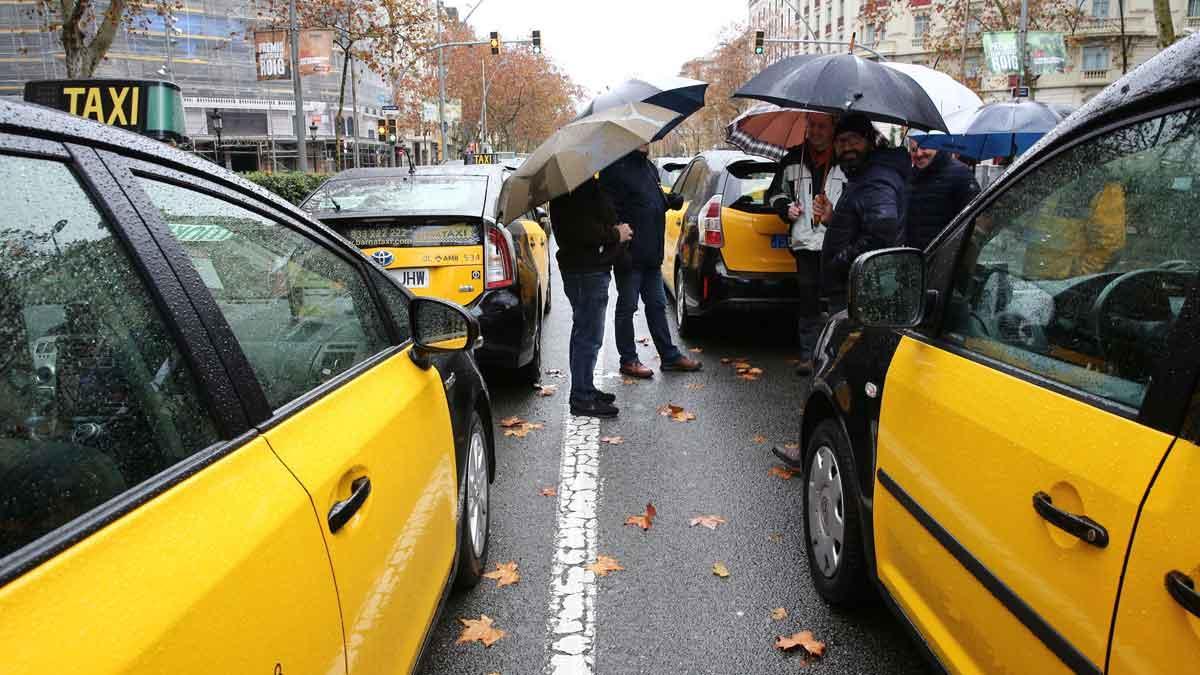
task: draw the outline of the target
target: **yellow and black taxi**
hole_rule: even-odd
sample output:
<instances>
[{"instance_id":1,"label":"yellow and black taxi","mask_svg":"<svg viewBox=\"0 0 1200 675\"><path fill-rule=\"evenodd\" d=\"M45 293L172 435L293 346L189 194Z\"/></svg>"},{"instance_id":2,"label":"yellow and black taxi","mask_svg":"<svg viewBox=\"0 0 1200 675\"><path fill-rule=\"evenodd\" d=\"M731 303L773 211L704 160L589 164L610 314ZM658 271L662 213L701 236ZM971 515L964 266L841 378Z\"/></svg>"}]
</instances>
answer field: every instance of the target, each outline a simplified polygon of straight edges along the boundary
<instances>
[{"instance_id":1,"label":"yellow and black taxi","mask_svg":"<svg viewBox=\"0 0 1200 675\"><path fill-rule=\"evenodd\" d=\"M690 334L707 315L724 310L747 310L795 307L799 291L789 241L789 227L766 201L766 192L779 165L766 159L731 150L713 150L699 154L684 168L670 191L684 199L683 208L667 212L662 274L673 297L680 334Z\"/></svg>"},{"instance_id":2,"label":"yellow and black taxi","mask_svg":"<svg viewBox=\"0 0 1200 675\"><path fill-rule=\"evenodd\" d=\"M689 157L659 157L652 159L652 161L659 174L660 185L664 192L669 193L680 174L690 161Z\"/></svg>"},{"instance_id":3,"label":"yellow and black taxi","mask_svg":"<svg viewBox=\"0 0 1200 675\"><path fill-rule=\"evenodd\" d=\"M363 253L417 296L448 299L466 307L480 322L484 343L474 354L481 365L518 369L525 378L535 382L540 378L542 321L550 306L550 259L548 238L534 211L508 223L496 222L496 206L502 183L512 170L501 164L479 164L345 170L333 176L304 201L302 207L360 247Z\"/></svg>"},{"instance_id":4,"label":"yellow and black taxi","mask_svg":"<svg viewBox=\"0 0 1200 675\"><path fill-rule=\"evenodd\" d=\"M1047 136L965 209L927 250L889 249L860 256L850 274L849 313L828 323L818 342L817 372L802 414L805 539L812 581L820 595L836 605L862 601L876 589L912 628L942 669L963 673L1194 673L1200 663L1200 540L1194 529L1200 517L1200 387L1200 211L1200 35L1178 43L1097 95Z\"/></svg>"},{"instance_id":5,"label":"yellow and black taxi","mask_svg":"<svg viewBox=\"0 0 1200 675\"><path fill-rule=\"evenodd\" d=\"M478 582L488 551L489 490L494 464L490 399L469 352L478 337L478 325L463 308L439 299L416 298L348 242L285 201L211 164L143 136L32 105L0 102L0 346L0 670L14 673L399 673L413 669L450 585Z\"/></svg>"}]
</instances>

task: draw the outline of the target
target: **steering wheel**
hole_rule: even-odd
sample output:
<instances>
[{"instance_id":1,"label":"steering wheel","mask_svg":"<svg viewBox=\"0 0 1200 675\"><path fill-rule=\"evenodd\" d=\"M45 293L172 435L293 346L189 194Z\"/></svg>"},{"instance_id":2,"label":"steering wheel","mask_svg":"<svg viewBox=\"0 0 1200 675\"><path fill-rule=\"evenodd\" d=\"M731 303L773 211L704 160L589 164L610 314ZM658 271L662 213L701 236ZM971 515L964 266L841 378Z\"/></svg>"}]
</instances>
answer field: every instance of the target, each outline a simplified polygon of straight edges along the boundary
<instances>
[{"instance_id":1,"label":"steering wheel","mask_svg":"<svg viewBox=\"0 0 1200 675\"><path fill-rule=\"evenodd\" d=\"M1117 366L1118 373L1125 372L1148 374L1151 360L1160 352L1174 317L1170 298L1183 296L1198 274L1170 268L1137 270L1120 275L1108 283L1097 296L1087 316L1100 352L1104 359Z\"/></svg>"}]
</instances>

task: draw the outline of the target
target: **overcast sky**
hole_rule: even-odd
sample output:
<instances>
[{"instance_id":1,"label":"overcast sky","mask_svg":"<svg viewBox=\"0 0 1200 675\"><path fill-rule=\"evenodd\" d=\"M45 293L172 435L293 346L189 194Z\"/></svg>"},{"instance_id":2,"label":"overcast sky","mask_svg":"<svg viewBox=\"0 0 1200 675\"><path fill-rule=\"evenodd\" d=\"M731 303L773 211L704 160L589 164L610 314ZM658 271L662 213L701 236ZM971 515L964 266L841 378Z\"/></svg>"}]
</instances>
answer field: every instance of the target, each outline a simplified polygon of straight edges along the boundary
<instances>
[{"instance_id":1,"label":"overcast sky","mask_svg":"<svg viewBox=\"0 0 1200 675\"><path fill-rule=\"evenodd\" d=\"M490 30L498 30L503 38L527 38L531 29L541 29L543 38L543 50L591 95L631 77L677 75L682 64L690 59L707 54L716 44L722 28L733 22L745 22L748 16L747 0L482 0L482 4L468 21L483 38ZM445 5L457 7L464 17L480 0L445 0Z\"/></svg>"}]
</instances>

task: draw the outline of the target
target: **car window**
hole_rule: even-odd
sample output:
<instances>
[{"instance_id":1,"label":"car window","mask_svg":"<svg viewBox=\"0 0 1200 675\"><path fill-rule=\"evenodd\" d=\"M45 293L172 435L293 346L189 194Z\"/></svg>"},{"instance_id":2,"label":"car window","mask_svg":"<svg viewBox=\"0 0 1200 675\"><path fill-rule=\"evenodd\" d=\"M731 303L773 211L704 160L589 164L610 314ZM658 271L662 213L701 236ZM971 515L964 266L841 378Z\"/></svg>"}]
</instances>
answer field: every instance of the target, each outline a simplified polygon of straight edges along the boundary
<instances>
[{"instance_id":1,"label":"car window","mask_svg":"<svg viewBox=\"0 0 1200 675\"><path fill-rule=\"evenodd\" d=\"M61 163L39 159L0 156L0 201L5 207L4 225L0 225L0 559L218 440L217 431L200 400L195 381L123 248L71 171Z\"/></svg>"},{"instance_id":2,"label":"car window","mask_svg":"<svg viewBox=\"0 0 1200 675\"><path fill-rule=\"evenodd\" d=\"M409 311L409 299L396 283L381 274L377 274L375 282L376 287L395 324L400 343L407 342L411 337L411 325Z\"/></svg>"},{"instance_id":3,"label":"car window","mask_svg":"<svg viewBox=\"0 0 1200 675\"><path fill-rule=\"evenodd\" d=\"M767 193L778 168L777 164L762 162L744 161L730 164L726 170L727 175L722 192L724 205L735 209L752 212L773 211L767 203Z\"/></svg>"},{"instance_id":4,"label":"car window","mask_svg":"<svg viewBox=\"0 0 1200 675\"><path fill-rule=\"evenodd\" d=\"M711 172L706 163L702 160L697 160L692 166L688 173L687 177L682 189L683 199L693 202L706 195L702 194L706 183Z\"/></svg>"},{"instance_id":5,"label":"car window","mask_svg":"<svg viewBox=\"0 0 1200 675\"><path fill-rule=\"evenodd\" d=\"M974 230L958 270L947 317L946 336L961 345L1038 375L1134 408L1141 406L1150 377L1167 350L1167 337L1200 270L1200 111L1192 110L1158 117L1097 136L1060 154L1008 189L974 219Z\"/></svg>"},{"instance_id":6,"label":"car window","mask_svg":"<svg viewBox=\"0 0 1200 675\"><path fill-rule=\"evenodd\" d=\"M694 184L693 179L697 172L697 168L700 162L699 160L694 160L685 168L679 178L674 185L672 189L673 194L684 195L690 186Z\"/></svg>"},{"instance_id":7,"label":"car window","mask_svg":"<svg viewBox=\"0 0 1200 675\"><path fill-rule=\"evenodd\" d=\"M213 295L259 379L271 406L278 408L384 349L388 345L381 319L364 280L353 265L319 243L268 218L225 200L159 181L142 179L142 185Z\"/></svg>"}]
</instances>

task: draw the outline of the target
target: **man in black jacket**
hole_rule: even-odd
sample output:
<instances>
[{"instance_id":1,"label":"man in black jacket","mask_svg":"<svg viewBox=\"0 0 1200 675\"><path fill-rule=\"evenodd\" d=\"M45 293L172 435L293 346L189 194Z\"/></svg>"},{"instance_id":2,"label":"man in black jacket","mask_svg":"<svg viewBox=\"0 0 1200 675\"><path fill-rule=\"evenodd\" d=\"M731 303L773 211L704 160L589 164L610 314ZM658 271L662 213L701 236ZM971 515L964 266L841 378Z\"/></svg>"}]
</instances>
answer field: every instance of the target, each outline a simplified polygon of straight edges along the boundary
<instances>
[{"instance_id":1,"label":"man in black jacket","mask_svg":"<svg viewBox=\"0 0 1200 675\"><path fill-rule=\"evenodd\" d=\"M650 378L654 372L639 361L634 337L633 318L640 297L644 305L647 323L661 361L660 369L664 371L693 371L701 369L700 363L683 355L673 342L666 317L666 300L661 270L664 257L665 212L682 205L681 197L671 196L677 202L672 205L661 189L657 171L648 158L649 145L644 145L603 170L600 175L601 186L616 208L618 219L633 227L633 238L626 258L615 265L618 297L615 313L615 334L621 362L620 373L631 377Z\"/></svg>"},{"instance_id":2,"label":"man in black jacket","mask_svg":"<svg viewBox=\"0 0 1200 675\"><path fill-rule=\"evenodd\" d=\"M550 201L550 213L555 229L558 246L557 258L565 292L572 309L572 326L569 347L569 363L571 376L570 409L572 415L599 417L615 417L619 411L613 404L616 396L600 391L594 386L593 375L604 336L604 322L613 263L621 255L623 243L629 241L633 233L628 224L618 222L617 214L594 178L572 191Z\"/></svg>"},{"instance_id":3,"label":"man in black jacket","mask_svg":"<svg viewBox=\"0 0 1200 675\"><path fill-rule=\"evenodd\" d=\"M928 245L981 190L971 169L944 152L919 147L915 140L909 140L909 150L914 172L910 186L910 203L915 206L909 210L904 236L904 245L924 250Z\"/></svg>"}]
</instances>

